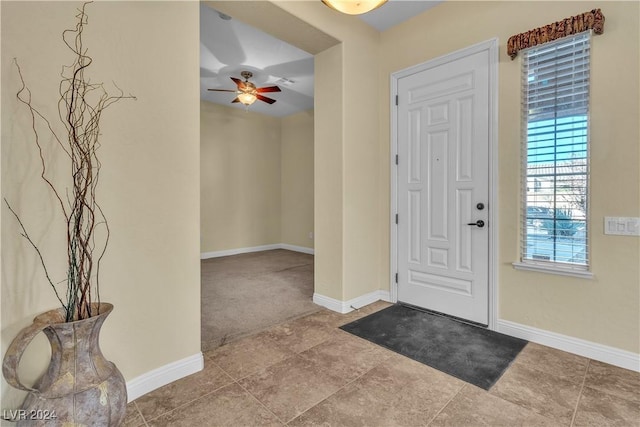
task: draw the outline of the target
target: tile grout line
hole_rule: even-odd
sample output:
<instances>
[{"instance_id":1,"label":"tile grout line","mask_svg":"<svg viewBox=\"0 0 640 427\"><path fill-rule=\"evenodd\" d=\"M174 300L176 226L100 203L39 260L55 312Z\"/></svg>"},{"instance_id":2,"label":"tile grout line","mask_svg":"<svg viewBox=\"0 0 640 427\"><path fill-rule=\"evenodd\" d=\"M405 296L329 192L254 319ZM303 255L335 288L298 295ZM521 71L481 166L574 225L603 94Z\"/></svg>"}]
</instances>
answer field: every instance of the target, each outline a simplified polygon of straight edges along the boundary
<instances>
[{"instance_id":1,"label":"tile grout line","mask_svg":"<svg viewBox=\"0 0 640 427\"><path fill-rule=\"evenodd\" d=\"M288 424L285 422L277 415L272 411L262 402L247 389L237 381L235 381L236 384L257 402L261 406L276 418L284 427Z\"/></svg>"},{"instance_id":2,"label":"tile grout line","mask_svg":"<svg viewBox=\"0 0 640 427\"><path fill-rule=\"evenodd\" d=\"M235 378L216 363L210 358L210 362L220 369L233 380L233 382L237 385L250 396L256 401L271 414L281 423L286 426L287 423L285 422L278 416L272 411L246 388L239 382L248 377L264 370L276 364L293 357L298 356L298 353L292 353L291 355L273 364L259 369L238 379ZM269 337L265 337L268 339L276 343L281 347L284 347L278 343L274 340Z\"/></svg>"},{"instance_id":3,"label":"tile grout line","mask_svg":"<svg viewBox=\"0 0 640 427\"><path fill-rule=\"evenodd\" d=\"M304 411L285 422L268 408L262 401L252 394L249 390L238 384L248 393L277 418L283 425L287 426L289 423L330 397L332 396L342 389L342 388L356 380L361 377L359 377L345 385L341 387L333 393L315 403ZM311 362L311 361L301 354L329 340L329 338L321 343L308 349L298 353L294 353L292 357L286 358L298 357L304 361ZM261 370L268 369L267 367ZM248 376L243 378L247 378Z\"/></svg>"},{"instance_id":4,"label":"tile grout line","mask_svg":"<svg viewBox=\"0 0 640 427\"><path fill-rule=\"evenodd\" d=\"M457 396L467 387L467 383L463 382L462 386L460 388L445 404L429 421L426 426L432 425L431 424Z\"/></svg>"},{"instance_id":5,"label":"tile grout line","mask_svg":"<svg viewBox=\"0 0 640 427\"><path fill-rule=\"evenodd\" d=\"M135 400L131 403L133 403L136 410L142 419L143 423L143 424L145 427L149 427L144 416L138 407L138 406Z\"/></svg>"},{"instance_id":6,"label":"tile grout line","mask_svg":"<svg viewBox=\"0 0 640 427\"><path fill-rule=\"evenodd\" d=\"M208 361L214 365L222 371L223 373L231 378L233 382L236 382L244 378L237 379L228 372L222 367L214 361L212 357L209 357L207 356Z\"/></svg>"},{"instance_id":7,"label":"tile grout line","mask_svg":"<svg viewBox=\"0 0 640 427\"><path fill-rule=\"evenodd\" d=\"M260 327L257 329L246 332L241 333L240 335L232 336L229 340L224 342L216 347L206 350L206 352L210 352L227 345L244 340L245 339L252 338L256 336L288 323L293 322L318 313L322 312L324 308L320 307L322 308L316 310L302 313L294 315L291 317L283 320L276 324L262 327ZM277 343L278 342L267 336L268 338Z\"/></svg>"},{"instance_id":8,"label":"tile grout line","mask_svg":"<svg viewBox=\"0 0 640 427\"><path fill-rule=\"evenodd\" d=\"M212 363L221 370L227 375L235 382L237 382L268 368L291 358L300 354L295 352L289 348L279 343L275 340L265 334L265 338L275 344L282 349L286 350L287 356L282 359L272 363L266 366L256 368L256 370L246 374L239 378L237 378L227 371L214 361L213 357L209 356L204 356Z\"/></svg>"},{"instance_id":9,"label":"tile grout line","mask_svg":"<svg viewBox=\"0 0 640 427\"><path fill-rule=\"evenodd\" d=\"M167 415L179 409L181 409L204 397L216 392L234 383L236 380L223 369L210 359L209 358L209 362L213 363L217 367L232 381L227 384L221 386L214 389L180 405L168 411L166 411L152 418L150 418L149 422L157 419L165 415ZM146 426L148 426L148 422L140 410L138 410L144 421ZM138 408L137 403L135 408Z\"/></svg>"},{"instance_id":10,"label":"tile grout line","mask_svg":"<svg viewBox=\"0 0 640 427\"><path fill-rule=\"evenodd\" d=\"M574 426L575 419L577 415L578 408L581 400L585 385L589 369L591 363L591 359L587 359L587 364L583 378L583 379L576 404L573 413L570 425L570 427Z\"/></svg>"},{"instance_id":11,"label":"tile grout line","mask_svg":"<svg viewBox=\"0 0 640 427\"><path fill-rule=\"evenodd\" d=\"M149 420L149 422L156 420L163 416L170 414L187 406L224 388L229 386L234 383L230 383L223 386L219 387L196 398L186 402L172 409L154 417ZM148 426L148 423L145 418L145 422ZM143 418L144 420L144 415Z\"/></svg>"},{"instance_id":12,"label":"tile grout line","mask_svg":"<svg viewBox=\"0 0 640 427\"><path fill-rule=\"evenodd\" d=\"M229 373L218 364L211 358L208 358L209 363L211 363L216 367L219 369L233 381L231 382L236 382L236 379Z\"/></svg>"},{"instance_id":13,"label":"tile grout line","mask_svg":"<svg viewBox=\"0 0 640 427\"><path fill-rule=\"evenodd\" d=\"M383 363L389 358L387 357L374 366L351 381L348 382L339 388L328 396L322 399L293 418L286 423L287 425L294 420L298 418L310 410L319 405L333 396L348 386L352 384Z\"/></svg>"}]
</instances>

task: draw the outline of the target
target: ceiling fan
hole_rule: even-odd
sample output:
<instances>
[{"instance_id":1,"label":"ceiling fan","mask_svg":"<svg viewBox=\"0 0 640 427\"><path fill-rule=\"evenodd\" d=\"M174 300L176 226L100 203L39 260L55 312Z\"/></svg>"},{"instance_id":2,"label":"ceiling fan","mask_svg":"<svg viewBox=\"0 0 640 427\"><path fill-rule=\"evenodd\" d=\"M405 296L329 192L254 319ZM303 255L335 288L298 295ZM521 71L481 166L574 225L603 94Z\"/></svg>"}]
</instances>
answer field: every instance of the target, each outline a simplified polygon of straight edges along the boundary
<instances>
[{"instance_id":1,"label":"ceiling fan","mask_svg":"<svg viewBox=\"0 0 640 427\"><path fill-rule=\"evenodd\" d=\"M219 89L207 89L210 91L233 92L237 94L237 97L230 102L235 103L239 102L247 106L247 107L252 104L258 99L269 104L273 104L277 100L260 95L261 93L274 92L279 92L282 90L277 86L272 86L257 88L254 83L247 81L253 76L252 72L247 71L243 71L239 74L246 80L244 81L237 78L229 77L237 84L237 90Z\"/></svg>"}]
</instances>

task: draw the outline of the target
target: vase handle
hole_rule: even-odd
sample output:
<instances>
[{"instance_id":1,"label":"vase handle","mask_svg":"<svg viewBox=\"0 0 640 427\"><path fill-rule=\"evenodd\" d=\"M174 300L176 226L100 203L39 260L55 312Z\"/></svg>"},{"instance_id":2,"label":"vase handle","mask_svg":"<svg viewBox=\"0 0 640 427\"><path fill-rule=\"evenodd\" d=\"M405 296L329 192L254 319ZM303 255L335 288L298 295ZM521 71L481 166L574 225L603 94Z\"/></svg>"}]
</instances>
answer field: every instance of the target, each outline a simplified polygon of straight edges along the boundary
<instances>
[{"instance_id":1,"label":"vase handle","mask_svg":"<svg viewBox=\"0 0 640 427\"><path fill-rule=\"evenodd\" d=\"M4 356L2 370L7 383L18 389L38 393L39 390L24 385L20 380L18 374L18 367L23 354L25 350L32 340L37 335L50 325L48 323L36 322L21 330L11 343Z\"/></svg>"}]
</instances>

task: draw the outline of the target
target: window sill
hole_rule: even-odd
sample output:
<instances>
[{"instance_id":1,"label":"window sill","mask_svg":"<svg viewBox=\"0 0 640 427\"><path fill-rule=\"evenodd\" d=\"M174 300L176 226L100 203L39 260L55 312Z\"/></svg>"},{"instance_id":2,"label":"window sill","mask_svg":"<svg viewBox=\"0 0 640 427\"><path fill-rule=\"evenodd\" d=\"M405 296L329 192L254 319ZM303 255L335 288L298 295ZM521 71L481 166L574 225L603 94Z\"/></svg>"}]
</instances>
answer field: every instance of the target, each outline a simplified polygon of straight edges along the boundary
<instances>
[{"instance_id":1,"label":"window sill","mask_svg":"<svg viewBox=\"0 0 640 427\"><path fill-rule=\"evenodd\" d=\"M520 270L533 271L552 274L575 277L585 279L593 279L594 275L592 272L584 270L574 270L565 268L529 263L515 262L512 264L515 269Z\"/></svg>"}]
</instances>

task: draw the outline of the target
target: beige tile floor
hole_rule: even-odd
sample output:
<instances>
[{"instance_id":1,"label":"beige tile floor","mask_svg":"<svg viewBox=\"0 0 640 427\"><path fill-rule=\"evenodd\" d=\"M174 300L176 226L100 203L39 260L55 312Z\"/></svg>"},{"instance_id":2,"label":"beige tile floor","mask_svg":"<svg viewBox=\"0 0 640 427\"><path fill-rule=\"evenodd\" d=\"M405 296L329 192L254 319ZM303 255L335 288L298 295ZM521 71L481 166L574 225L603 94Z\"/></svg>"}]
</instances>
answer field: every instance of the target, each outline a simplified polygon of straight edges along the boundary
<instances>
[{"instance_id":1,"label":"beige tile floor","mask_svg":"<svg viewBox=\"0 0 640 427\"><path fill-rule=\"evenodd\" d=\"M640 426L640 374L532 343L528 344L510 367L490 391L486 391L342 331L337 327L386 307L388 303L378 302L351 314L343 315L324 310L207 352L203 371L156 390L130 403L125 424L133 426L476 426Z\"/></svg>"}]
</instances>

